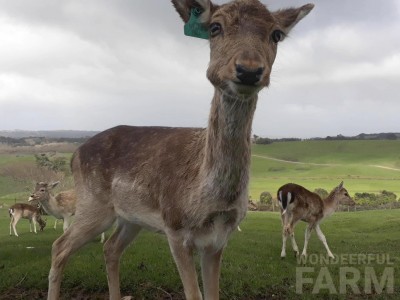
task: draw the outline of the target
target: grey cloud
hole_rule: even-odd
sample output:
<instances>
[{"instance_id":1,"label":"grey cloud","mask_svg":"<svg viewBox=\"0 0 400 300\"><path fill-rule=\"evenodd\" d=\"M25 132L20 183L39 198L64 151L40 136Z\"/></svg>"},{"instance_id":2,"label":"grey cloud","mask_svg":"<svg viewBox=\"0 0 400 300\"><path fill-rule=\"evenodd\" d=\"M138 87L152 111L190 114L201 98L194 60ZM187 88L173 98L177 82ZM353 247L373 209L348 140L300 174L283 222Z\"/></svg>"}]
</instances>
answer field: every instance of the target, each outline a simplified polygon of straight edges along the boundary
<instances>
[{"instance_id":1,"label":"grey cloud","mask_svg":"<svg viewBox=\"0 0 400 300\"><path fill-rule=\"evenodd\" d=\"M54 1L0 0L0 32L3 36L0 44L0 129L80 129L102 130L118 124L180 126L205 126L213 90L206 78L209 51L207 41L183 37L183 24L169 1L151 0L125 1L88 0ZM261 93L253 129L255 134L267 136L319 136L377 131L400 131L395 112L400 110L397 98L400 93L398 67L400 41L397 37L400 29L400 6L394 1L356 0L350 1L273 0L266 2L272 10L314 2L317 6L293 31L280 47L271 80L271 87ZM30 122L29 118L35 118L36 122Z\"/></svg>"}]
</instances>

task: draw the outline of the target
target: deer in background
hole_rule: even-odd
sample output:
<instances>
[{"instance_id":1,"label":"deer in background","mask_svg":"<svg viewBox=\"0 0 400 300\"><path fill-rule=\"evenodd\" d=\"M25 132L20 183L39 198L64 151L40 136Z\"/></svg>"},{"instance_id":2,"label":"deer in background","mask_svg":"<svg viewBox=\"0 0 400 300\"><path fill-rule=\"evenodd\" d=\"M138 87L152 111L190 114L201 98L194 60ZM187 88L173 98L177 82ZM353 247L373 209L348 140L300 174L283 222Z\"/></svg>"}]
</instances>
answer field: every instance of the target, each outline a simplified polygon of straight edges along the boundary
<instances>
[{"instance_id":1,"label":"deer in background","mask_svg":"<svg viewBox=\"0 0 400 300\"><path fill-rule=\"evenodd\" d=\"M222 253L229 237L244 217L247 211L252 119L255 111L259 91L269 85L271 69L276 55L279 42L283 40L293 26L311 11L314 5L310 4L301 7L271 12L258 0L239 0L218 6L207 0L172 0L173 5L185 23L194 22L209 36L211 53L207 76L214 87L214 92L207 129L120 126L107 130L91 138L74 152L71 164L78 198L75 220L64 234L53 243L52 260L49 276L48 299L58 299L63 269L69 257L95 236L108 228L116 221L117 227L104 246L110 300L121 299L119 277L119 261L124 250L144 227L165 234L183 284L186 299L203 299L199 288L194 257L196 251L200 256L201 271L205 299L219 299L219 281Z\"/></svg>"},{"instance_id":2,"label":"deer in background","mask_svg":"<svg viewBox=\"0 0 400 300\"><path fill-rule=\"evenodd\" d=\"M295 240L294 232L294 228L297 222L301 220L308 223L305 233L305 240L302 255L306 256L308 243L312 230L315 229L318 237L326 248L329 257L335 258L328 246L325 235L321 231L320 226L320 222L334 213L339 204L348 205L355 205L354 201L349 195L347 191L343 186L342 181L324 200L319 195L310 191L299 185L292 183L286 184L279 188L277 194L278 200L281 210L281 215L283 228L282 235L283 240L281 256L283 259L286 255L286 241L288 236L290 236L293 249L296 255L299 255L299 250Z\"/></svg>"},{"instance_id":3,"label":"deer in background","mask_svg":"<svg viewBox=\"0 0 400 300\"><path fill-rule=\"evenodd\" d=\"M44 211L48 214L53 216L57 219L63 219L63 228L64 232L66 231L72 221L72 217L75 213L76 205L76 196L74 191L72 190L61 192L55 196L51 192L59 183L59 181L53 183L49 183L41 182L36 184L34 192L31 195L28 200L29 202L36 201L41 205Z\"/></svg>"},{"instance_id":4,"label":"deer in background","mask_svg":"<svg viewBox=\"0 0 400 300\"><path fill-rule=\"evenodd\" d=\"M12 234L12 229L13 229L15 236L19 236L16 229L17 224L21 218L29 220L30 226L30 232L32 232L32 222L34 229L34 233L37 234L36 226L36 222L38 222L40 227L40 231L43 231L47 223L42 219L40 214L39 209L31 205L22 203L18 203L13 205L9 209L9 215L11 219L10 224L10 237Z\"/></svg>"},{"instance_id":5,"label":"deer in background","mask_svg":"<svg viewBox=\"0 0 400 300\"><path fill-rule=\"evenodd\" d=\"M76 203L77 199L76 194L74 190L62 191L55 196L50 192L59 184L59 180L56 182L50 183L41 182L36 184L34 192L31 195L28 200L30 202L34 201L39 203L43 209L46 213L55 217L56 219L54 229L56 229L57 219L63 219L63 231L65 232L70 225L76 209ZM105 239L104 231L101 235L101 243L103 243Z\"/></svg>"}]
</instances>

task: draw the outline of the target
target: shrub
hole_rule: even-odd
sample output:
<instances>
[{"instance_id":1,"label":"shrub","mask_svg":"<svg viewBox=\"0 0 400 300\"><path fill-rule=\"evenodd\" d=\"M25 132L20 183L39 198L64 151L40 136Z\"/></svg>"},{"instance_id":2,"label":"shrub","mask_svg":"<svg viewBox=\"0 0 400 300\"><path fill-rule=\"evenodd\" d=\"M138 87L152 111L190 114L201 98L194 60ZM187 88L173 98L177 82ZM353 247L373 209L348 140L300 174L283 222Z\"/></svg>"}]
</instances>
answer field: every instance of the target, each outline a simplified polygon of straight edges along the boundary
<instances>
[{"instance_id":1,"label":"shrub","mask_svg":"<svg viewBox=\"0 0 400 300\"><path fill-rule=\"evenodd\" d=\"M260 194L260 201L258 201L262 204L271 205L272 203L272 196L269 192L265 191Z\"/></svg>"},{"instance_id":2,"label":"shrub","mask_svg":"<svg viewBox=\"0 0 400 300\"><path fill-rule=\"evenodd\" d=\"M316 188L314 191L314 193L318 194L322 199L324 199L329 195L327 191L325 189L321 188Z\"/></svg>"}]
</instances>

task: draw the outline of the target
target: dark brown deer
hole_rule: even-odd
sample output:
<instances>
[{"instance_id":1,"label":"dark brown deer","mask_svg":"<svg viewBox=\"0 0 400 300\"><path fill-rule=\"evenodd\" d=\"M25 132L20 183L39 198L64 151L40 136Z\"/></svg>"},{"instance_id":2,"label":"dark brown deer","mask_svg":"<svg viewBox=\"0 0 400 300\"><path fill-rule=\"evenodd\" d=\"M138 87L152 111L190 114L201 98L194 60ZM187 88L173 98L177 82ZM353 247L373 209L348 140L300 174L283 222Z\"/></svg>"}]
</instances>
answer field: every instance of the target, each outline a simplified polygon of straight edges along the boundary
<instances>
[{"instance_id":1,"label":"dark brown deer","mask_svg":"<svg viewBox=\"0 0 400 300\"><path fill-rule=\"evenodd\" d=\"M17 224L21 218L29 220L30 224L30 232L32 232L32 224L33 222L34 233L37 234L36 226L36 222L38 222L40 227L40 231L43 231L47 223L41 218L40 212L38 208L28 204L19 203L12 205L9 209L9 215L11 219L10 222L10 237L12 234L12 229L13 229L15 236L19 237L16 228Z\"/></svg>"},{"instance_id":2,"label":"dark brown deer","mask_svg":"<svg viewBox=\"0 0 400 300\"><path fill-rule=\"evenodd\" d=\"M305 233L305 240L302 255L306 256L308 243L312 230L315 229L318 237L324 245L330 258L335 258L328 246L325 235L322 232L319 225L322 220L334 213L339 204L355 206L355 202L349 195L347 191L343 186L343 181L340 185L333 189L326 199L322 199L319 195L310 191L299 185L291 183L285 185L280 188L277 193L279 204L281 208L282 224L282 235L283 241L281 255L282 259L286 256L286 241L288 236L290 236L293 249L296 255L299 255L299 250L294 235L294 228L297 222L301 220L308 223Z\"/></svg>"},{"instance_id":3,"label":"dark brown deer","mask_svg":"<svg viewBox=\"0 0 400 300\"><path fill-rule=\"evenodd\" d=\"M311 11L314 5L310 4L301 7L271 12L258 0L239 0L218 6L207 0L172 0L173 4L185 23L192 24L209 37L211 53L207 77L215 88L207 129L119 126L105 131L91 138L74 153L72 166L78 198L75 220L67 231L53 244L48 299L58 299L63 269L70 255L117 221L116 230L104 245L104 253L106 264L110 299L120 299L119 262L124 249L133 241L142 228L148 228L166 235L183 284L186 299L202 299L193 256L196 250L200 256L205 299L219 299L219 278L222 253L231 232L237 228L247 212L251 127L259 91L269 85L271 69L276 55L279 42L283 40L293 26Z\"/></svg>"}]
</instances>

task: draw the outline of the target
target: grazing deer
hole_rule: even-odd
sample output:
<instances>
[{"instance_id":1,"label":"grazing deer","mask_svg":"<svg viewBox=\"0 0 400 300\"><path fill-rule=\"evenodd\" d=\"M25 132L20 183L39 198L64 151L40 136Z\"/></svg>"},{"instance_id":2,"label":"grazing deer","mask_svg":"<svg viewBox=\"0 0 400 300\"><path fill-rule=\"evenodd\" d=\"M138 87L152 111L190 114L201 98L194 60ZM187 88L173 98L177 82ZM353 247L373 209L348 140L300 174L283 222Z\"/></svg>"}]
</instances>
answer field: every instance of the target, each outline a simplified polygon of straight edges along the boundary
<instances>
[{"instance_id":1,"label":"grazing deer","mask_svg":"<svg viewBox=\"0 0 400 300\"><path fill-rule=\"evenodd\" d=\"M34 192L31 195L28 200L29 202L33 201L37 201L41 206L46 213L53 216L57 219L63 219L63 231L65 232L71 224L72 218L75 214L77 197L75 191L73 190L64 191L59 193L55 196L50 191L55 188L59 184L59 180L56 182L50 183L41 182L36 184ZM101 236L101 243L103 243L105 238L104 232ZM54 227L56 229L57 220L56 219Z\"/></svg>"},{"instance_id":2,"label":"grazing deer","mask_svg":"<svg viewBox=\"0 0 400 300\"><path fill-rule=\"evenodd\" d=\"M186 34L209 37L211 52L207 77L215 88L207 129L118 126L98 134L79 147L74 154L71 163L78 197L75 220L67 231L53 243L52 261L49 277L48 299L58 299L63 269L69 257L95 236L108 228L117 220L117 226L113 234L104 245L104 250L110 299L120 299L119 261L124 250L144 227L165 234L182 281L186 299L202 299L195 267L194 252L198 252L201 258L201 271L205 299L218 299L220 266L223 250L231 233L237 228L247 211L251 137L251 127L259 90L269 85L271 69L276 55L278 44L295 24L311 11L313 4L272 13L257 0L238 0L219 6L207 0L171 0L189 30Z\"/></svg>"},{"instance_id":3,"label":"grazing deer","mask_svg":"<svg viewBox=\"0 0 400 300\"><path fill-rule=\"evenodd\" d=\"M334 213L339 204L350 205L355 205L355 203L343 186L343 181L340 185L333 189L326 199L322 200L318 194L311 192L298 184L289 183L282 186L277 192L278 200L281 210L283 230L282 234L283 240L281 256L283 259L286 255L286 241L288 236L290 236L293 249L296 255L299 255L299 250L294 237L294 228L298 221L302 220L308 223L305 233L305 240L302 255L306 256L308 243L312 230L315 229L318 237L324 245L330 258L335 258L328 246L325 236L322 232L319 225L322 220Z\"/></svg>"},{"instance_id":4,"label":"grazing deer","mask_svg":"<svg viewBox=\"0 0 400 300\"><path fill-rule=\"evenodd\" d=\"M12 227L15 236L19 236L16 229L17 224L21 218L29 220L30 226L30 232L32 232L32 222L34 229L34 233L37 234L36 226L36 222L38 222L40 227L40 231L43 231L46 225L46 223L41 217L39 210L35 207L31 205L22 203L18 203L13 205L9 208L9 215L11 219L10 224L10 237L12 234Z\"/></svg>"}]
</instances>

